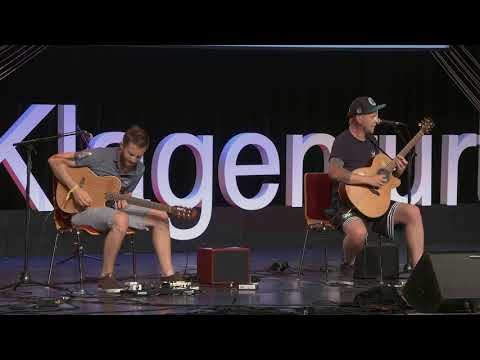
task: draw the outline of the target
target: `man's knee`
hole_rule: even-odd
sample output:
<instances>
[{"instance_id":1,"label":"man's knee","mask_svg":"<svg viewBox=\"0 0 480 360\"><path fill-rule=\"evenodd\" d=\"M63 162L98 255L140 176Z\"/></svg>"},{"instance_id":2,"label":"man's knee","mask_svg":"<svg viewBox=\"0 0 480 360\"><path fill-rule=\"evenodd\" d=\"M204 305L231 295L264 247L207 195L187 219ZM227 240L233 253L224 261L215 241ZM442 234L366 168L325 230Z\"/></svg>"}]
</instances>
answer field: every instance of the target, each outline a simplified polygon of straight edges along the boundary
<instances>
[{"instance_id":1,"label":"man's knee","mask_svg":"<svg viewBox=\"0 0 480 360\"><path fill-rule=\"evenodd\" d=\"M168 215L165 211L155 210L157 209L152 209L151 211L150 209L147 215L155 221L161 220L163 223L168 223L168 219L169 219Z\"/></svg>"},{"instance_id":2,"label":"man's knee","mask_svg":"<svg viewBox=\"0 0 480 360\"><path fill-rule=\"evenodd\" d=\"M159 229L164 229L167 231L169 228L168 216L163 216L149 215L146 220L146 224L151 227Z\"/></svg>"},{"instance_id":3,"label":"man's knee","mask_svg":"<svg viewBox=\"0 0 480 360\"><path fill-rule=\"evenodd\" d=\"M408 204L408 205L405 209L405 213L406 219L408 223L417 223L422 221L421 213L419 207L415 205Z\"/></svg>"},{"instance_id":4,"label":"man's knee","mask_svg":"<svg viewBox=\"0 0 480 360\"><path fill-rule=\"evenodd\" d=\"M112 224L112 230L118 231L119 232L123 234L125 234L127 230L129 225L128 218L128 214L125 213L120 211L118 211L113 215Z\"/></svg>"},{"instance_id":5,"label":"man's knee","mask_svg":"<svg viewBox=\"0 0 480 360\"><path fill-rule=\"evenodd\" d=\"M346 234L349 240L353 243L357 245L362 246L363 245L368 234L368 232L364 225L360 223L354 225L352 224L346 230Z\"/></svg>"}]
</instances>

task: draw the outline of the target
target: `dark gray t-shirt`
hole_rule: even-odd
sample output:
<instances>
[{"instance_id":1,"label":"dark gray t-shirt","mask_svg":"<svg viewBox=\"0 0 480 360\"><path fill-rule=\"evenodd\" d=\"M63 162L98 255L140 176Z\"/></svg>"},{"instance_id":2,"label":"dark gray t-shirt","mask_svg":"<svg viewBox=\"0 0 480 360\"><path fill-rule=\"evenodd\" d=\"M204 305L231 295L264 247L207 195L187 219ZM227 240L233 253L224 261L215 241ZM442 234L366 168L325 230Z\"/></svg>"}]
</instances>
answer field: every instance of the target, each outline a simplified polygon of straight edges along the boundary
<instances>
[{"instance_id":1,"label":"dark gray t-shirt","mask_svg":"<svg viewBox=\"0 0 480 360\"><path fill-rule=\"evenodd\" d=\"M137 185L144 173L145 166L142 161L138 161L136 168L126 172L122 172L119 167L120 155L120 147L110 147L108 148L101 148L89 149L76 153L75 158L75 164L79 167L89 167L97 176L117 176L121 181L122 184L121 193L129 193L133 191Z\"/></svg>"},{"instance_id":2,"label":"dark gray t-shirt","mask_svg":"<svg viewBox=\"0 0 480 360\"><path fill-rule=\"evenodd\" d=\"M371 141L367 139L363 141L359 140L352 135L348 128L335 138L329 160L332 158L340 158L344 163L343 167L347 170L352 171L356 169L370 166L374 157L379 152L375 146ZM332 195L334 199L337 194L338 186L338 182L335 181L332 187Z\"/></svg>"},{"instance_id":3,"label":"dark gray t-shirt","mask_svg":"<svg viewBox=\"0 0 480 360\"><path fill-rule=\"evenodd\" d=\"M340 158L344 163L344 168L350 171L360 168L370 166L373 158L378 152L377 148L375 146L371 141L367 139L364 141L359 140L353 136L349 130L347 129L335 138L329 160L332 158Z\"/></svg>"}]
</instances>

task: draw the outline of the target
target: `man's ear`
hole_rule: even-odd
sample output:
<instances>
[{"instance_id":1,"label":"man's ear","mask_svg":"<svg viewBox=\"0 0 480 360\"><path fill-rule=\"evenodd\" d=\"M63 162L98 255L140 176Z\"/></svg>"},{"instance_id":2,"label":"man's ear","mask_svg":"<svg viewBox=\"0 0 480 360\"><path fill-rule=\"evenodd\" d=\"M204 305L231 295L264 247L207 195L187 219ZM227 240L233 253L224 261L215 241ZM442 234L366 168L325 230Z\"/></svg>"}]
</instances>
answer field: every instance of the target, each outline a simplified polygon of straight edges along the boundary
<instances>
[{"instance_id":1,"label":"man's ear","mask_svg":"<svg viewBox=\"0 0 480 360\"><path fill-rule=\"evenodd\" d=\"M120 144L120 149L123 151L124 148L123 143L122 141Z\"/></svg>"}]
</instances>

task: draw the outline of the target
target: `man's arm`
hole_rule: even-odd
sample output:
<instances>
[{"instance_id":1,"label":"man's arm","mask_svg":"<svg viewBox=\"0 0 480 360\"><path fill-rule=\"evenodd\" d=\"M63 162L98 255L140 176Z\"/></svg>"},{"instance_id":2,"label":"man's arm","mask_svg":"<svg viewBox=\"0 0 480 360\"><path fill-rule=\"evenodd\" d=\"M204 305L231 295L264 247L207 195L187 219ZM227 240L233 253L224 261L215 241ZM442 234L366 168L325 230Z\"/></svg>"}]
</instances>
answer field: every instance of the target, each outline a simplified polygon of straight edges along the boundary
<instances>
[{"instance_id":1,"label":"man's arm","mask_svg":"<svg viewBox=\"0 0 480 360\"><path fill-rule=\"evenodd\" d=\"M136 179L132 180L132 181L128 186L128 187L124 189L124 194L131 196L132 196L132 193L140 181L143 175L144 172L144 168L141 175L137 175ZM128 205L128 201L124 200L120 200L116 202L116 208L119 209L123 209L127 207Z\"/></svg>"},{"instance_id":2,"label":"man's arm","mask_svg":"<svg viewBox=\"0 0 480 360\"><path fill-rule=\"evenodd\" d=\"M75 156L75 152L68 152L66 153L56 154L50 157L48 160L49 165L53 173L57 180L69 189L75 189L73 192L74 199L83 207L87 207L91 205L92 200L86 191L80 188L74 188L78 185L72 178L68 173L67 169L77 167L74 160Z\"/></svg>"},{"instance_id":3,"label":"man's arm","mask_svg":"<svg viewBox=\"0 0 480 360\"><path fill-rule=\"evenodd\" d=\"M77 185L68 173L66 168L72 168L76 167L74 159L75 153L73 152L69 152L56 154L50 157L48 160L49 165L53 173L59 182L60 182L69 189L73 188Z\"/></svg>"},{"instance_id":4,"label":"man's arm","mask_svg":"<svg viewBox=\"0 0 480 360\"><path fill-rule=\"evenodd\" d=\"M379 187L386 183L384 176L380 175L372 176L366 176L355 174L348 170L344 168L344 164L343 160L334 157L330 159L330 161L328 173L331 179L335 180L339 182L351 185L368 185L376 187Z\"/></svg>"}]
</instances>

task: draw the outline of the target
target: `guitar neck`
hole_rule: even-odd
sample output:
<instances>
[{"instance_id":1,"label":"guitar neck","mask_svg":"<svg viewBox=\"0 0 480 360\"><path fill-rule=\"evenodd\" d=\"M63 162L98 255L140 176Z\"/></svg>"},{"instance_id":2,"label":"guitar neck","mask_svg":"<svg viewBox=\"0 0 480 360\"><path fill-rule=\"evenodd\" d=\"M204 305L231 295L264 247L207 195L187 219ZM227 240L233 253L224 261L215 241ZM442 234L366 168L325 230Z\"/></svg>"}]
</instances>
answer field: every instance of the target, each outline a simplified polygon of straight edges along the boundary
<instances>
[{"instance_id":1,"label":"guitar neck","mask_svg":"<svg viewBox=\"0 0 480 360\"><path fill-rule=\"evenodd\" d=\"M420 130L406 145L398 154L400 156L405 157L413 148L418 142L424 134L422 130ZM395 168L395 163L392 159L386 166L386 167L389 171L393 171L394 166Z\"/></svg>"},{"instance_id":2,"label":"guitar neck","mask_svg":"<svg viewBox=\"0 0 480 360\"><path fill-rule=\"evenodd\" d=\"M136 205L142 207L160 210L160 211L164 211L168 213L170 213L170 206L168 205L142 199L137 198L124 194L114 194L113 199L116 200L126 200L129 204Z\"/></svg>"}]
</instances>

